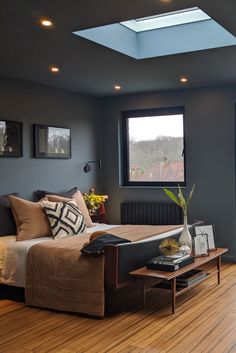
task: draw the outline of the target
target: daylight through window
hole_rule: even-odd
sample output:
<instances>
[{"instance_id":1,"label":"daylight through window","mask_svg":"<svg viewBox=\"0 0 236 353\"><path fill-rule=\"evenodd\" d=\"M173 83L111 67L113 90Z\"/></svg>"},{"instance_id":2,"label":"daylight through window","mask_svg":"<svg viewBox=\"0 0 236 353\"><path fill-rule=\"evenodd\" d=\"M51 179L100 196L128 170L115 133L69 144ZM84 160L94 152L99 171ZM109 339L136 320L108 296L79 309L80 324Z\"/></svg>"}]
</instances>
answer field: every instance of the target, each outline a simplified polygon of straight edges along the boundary
<instances>
[{"instance_id":1,"label":"daylight through window","mask_svg":"<svg viewBox=\"0 0 236 353\"><path fill-rule=\"evenodd\" d=\"M123 185L159 185L161 186L170 185L185 185L185 167L184 144L184 108L179 108L148 110L144 111L124 112L122 124L123 148Z\"/></svg>"}]
</instances>

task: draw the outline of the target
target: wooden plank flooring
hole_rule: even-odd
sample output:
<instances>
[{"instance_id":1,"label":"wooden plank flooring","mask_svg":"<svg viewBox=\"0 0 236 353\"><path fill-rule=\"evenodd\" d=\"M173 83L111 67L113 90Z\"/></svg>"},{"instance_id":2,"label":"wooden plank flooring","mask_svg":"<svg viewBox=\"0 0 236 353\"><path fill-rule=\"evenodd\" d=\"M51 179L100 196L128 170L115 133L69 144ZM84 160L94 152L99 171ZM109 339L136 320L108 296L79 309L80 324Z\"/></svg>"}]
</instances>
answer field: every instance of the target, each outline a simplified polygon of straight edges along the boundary
<instances>
[{"instance_id":1,"label":"wooden plank flooring","mask_svg":"<svg viewBox=\"0 0 236 353\"><path fill-rule=\"evenodd\" d=\"M138 308L107 317L102 320L88 318L77 315L61 313L28 307L23 303L6 300L0 300L0 353L86 353L103 353L107 352L118 353L230 353L236 353L236 264L222 264L222 282L220 286L216 285L216 276L213 276L197 287L179 297L177 301L177 309L175 315L171 314L170 294L166 291L154 289L147 292L147 305L145 310Z\"/></svg>"}]
</instances>

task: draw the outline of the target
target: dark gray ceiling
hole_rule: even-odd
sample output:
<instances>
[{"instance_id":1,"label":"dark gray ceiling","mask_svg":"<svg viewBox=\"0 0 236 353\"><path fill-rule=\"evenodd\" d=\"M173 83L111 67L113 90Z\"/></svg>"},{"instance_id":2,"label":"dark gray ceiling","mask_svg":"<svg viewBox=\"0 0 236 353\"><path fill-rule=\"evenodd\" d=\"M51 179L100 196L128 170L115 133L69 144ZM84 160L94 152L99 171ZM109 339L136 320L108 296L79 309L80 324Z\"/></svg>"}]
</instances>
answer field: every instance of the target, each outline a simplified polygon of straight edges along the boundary
<instances>
[{"instance_id":1,"label":"dark gray ceiling","mask_svg":"<svg viewBox=\"0 0 236 353\"><path fill-rule=\"evenodd\" d=\"M91 0L0 0L0 75L28 80L52 86L99 96L109 96L115 94L113 87L115 83L120 83L123 88L121 94L128 93L182 88L179 82L179 77L184 74L190 78L187 87L196 87L223 84L231 84L236 82L236 46L194 52L149 59L137 60L71 34L73 31L126 20L194 6L198 6L229 31L236 36L236 0ZM52 29L42 29L38 24L40 17L48 17L53 19L56 26ZM49 72L48 67L53 64L58 65L61 70L60 74L54 75Z\"/></svg>"}]
</instances>

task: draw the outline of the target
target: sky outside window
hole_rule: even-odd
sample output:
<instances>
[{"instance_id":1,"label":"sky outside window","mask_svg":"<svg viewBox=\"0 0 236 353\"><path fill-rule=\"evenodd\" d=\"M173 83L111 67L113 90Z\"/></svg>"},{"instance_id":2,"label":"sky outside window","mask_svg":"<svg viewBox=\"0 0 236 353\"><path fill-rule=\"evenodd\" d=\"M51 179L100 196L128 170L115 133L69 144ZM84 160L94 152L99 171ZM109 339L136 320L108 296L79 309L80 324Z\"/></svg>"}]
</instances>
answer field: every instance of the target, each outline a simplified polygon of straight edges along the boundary
<instances>
[{"instance_id":1,"label":"sky outside window","mask_svg":"<svg viewBox=\"0 0 236 353\"><path fill-rule=\"evenodd\" d=\"M179 137L183 137L183 114L177 115L156 116L146 117L141 117L129 118L129 139L136 142L139 141L154 140L158 137L162 136Z\"/></svg>"}]
</instances>

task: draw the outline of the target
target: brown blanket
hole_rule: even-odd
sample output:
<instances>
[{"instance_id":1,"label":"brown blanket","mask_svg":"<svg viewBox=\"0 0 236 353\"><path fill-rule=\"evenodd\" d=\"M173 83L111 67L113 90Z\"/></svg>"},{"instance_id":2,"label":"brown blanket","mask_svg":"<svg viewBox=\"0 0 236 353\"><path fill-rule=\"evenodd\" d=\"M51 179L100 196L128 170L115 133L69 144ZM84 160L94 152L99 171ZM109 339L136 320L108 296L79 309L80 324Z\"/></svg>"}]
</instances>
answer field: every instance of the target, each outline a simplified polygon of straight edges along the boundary
<instances>
[{"instance_id":1,"label":"brown blanket","mask_svg":"<svg viewBox=\"0 0 236 353\"><path fill-rule=\"evenodd\" d=\"M26 277L26 286L25 290L26 302L29 305L65 311L84 313L97 316L104 316L104 256L94 257L87 257L81 254L80 249L83 247L84 243L89 241L89 235L84 236L76 236L58 240L47 241L36 245L30 248L27 258Z\"/></svg>"},{"instance_id":2,"label":"brown blanket","mask_svg":"<svg viewBox=\"0 0 236 353\"><path fill-rule=\"evenodd\" d=\"M43 242L35 245L30 248L27 258L26 283L26 303L29 305L65 311L69 311L98 316L104 316L105 307L104 282L104 256L93 257L82 255L80 251L84 244L89 241L90 234L62 239ZM147 226L126 225L115 228L109 229L109 233L134 241L140 240L178 228L179 226Z\"/></svg>"}]
</instances>

